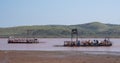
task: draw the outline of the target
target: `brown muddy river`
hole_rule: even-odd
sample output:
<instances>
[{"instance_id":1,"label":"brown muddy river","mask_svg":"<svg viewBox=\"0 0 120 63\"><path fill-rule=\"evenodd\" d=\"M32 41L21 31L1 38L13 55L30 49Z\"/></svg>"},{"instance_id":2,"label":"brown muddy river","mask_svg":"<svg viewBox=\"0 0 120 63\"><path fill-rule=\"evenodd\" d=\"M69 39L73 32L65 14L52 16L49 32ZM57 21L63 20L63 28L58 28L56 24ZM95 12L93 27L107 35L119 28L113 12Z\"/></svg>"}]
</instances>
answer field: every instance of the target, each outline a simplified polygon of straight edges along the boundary
<instances>
[{"instance_id":1,"label":"brown muddy river","mask_svg":"<svg viewBox=\"0 0 120 63\"><path fill-rule=\"evenodd\" d=\"M114 52L120 52L120 39L118 38L114 39L116 38L111 38L110 40L112 41L113 45L110 47L55 47L55 45L63 45L64 43L64 41L69 40L71 39L67 38L39 38L39 41L44 43L29 44L8 44L7 40L9 40L4 38L0 38L0 50L26 50L35 51L33 50L38 51L99 51ZM82 39L81 38L78 40L93 40L96 38L88 38L84 39L86 38ZM99 40L103 40L105 39L99 38L96 39Z\"/></svg>"}]
</instances>

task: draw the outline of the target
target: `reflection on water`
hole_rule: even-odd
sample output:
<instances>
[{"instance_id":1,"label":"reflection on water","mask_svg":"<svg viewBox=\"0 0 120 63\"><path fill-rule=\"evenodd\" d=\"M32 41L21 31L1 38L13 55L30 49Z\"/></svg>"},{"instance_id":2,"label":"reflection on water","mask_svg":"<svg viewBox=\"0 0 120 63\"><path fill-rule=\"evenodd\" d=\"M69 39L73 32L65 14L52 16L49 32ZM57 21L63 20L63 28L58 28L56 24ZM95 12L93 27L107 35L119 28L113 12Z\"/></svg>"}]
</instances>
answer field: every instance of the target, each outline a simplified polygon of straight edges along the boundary
<instances>
[{"instance_id":1,"label":"reflection on water","mask_svg":"<svg viewBox=\"0 0 120 63\"><path fill-rule=\"evenodd\" d=\"M0 39L0 50L31 50L46 51L100 51L115 52L120 52L120 48L119 50L120 46L120 41L119 43L120 39L109 39L112 41L113 45L114 46L108 47L53 47L56 45L63 45L64 43L64 41L69 40L71 39L67 38L39 38L40 43L41 42L45 42L43 43L29 44L8 44L7 41L9 39L2 39L4 38ZM98 39L97 37L97 40L105 40L101 38ZM89 40L95 40L92 38L93 39L90 38L88 39L87 40L91 39ZM85 40L87 39L79 39L81 40Z\"/></svg>"}]
</instances>

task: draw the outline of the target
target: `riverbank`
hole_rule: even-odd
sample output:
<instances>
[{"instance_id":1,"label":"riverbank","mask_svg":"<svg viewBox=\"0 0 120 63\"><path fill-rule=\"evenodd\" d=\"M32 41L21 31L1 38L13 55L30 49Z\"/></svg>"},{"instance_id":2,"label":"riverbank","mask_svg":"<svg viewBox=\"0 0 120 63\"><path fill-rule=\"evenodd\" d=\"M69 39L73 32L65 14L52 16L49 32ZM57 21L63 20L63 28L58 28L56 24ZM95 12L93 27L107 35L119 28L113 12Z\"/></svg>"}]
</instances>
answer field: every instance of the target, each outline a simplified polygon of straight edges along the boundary
<instances>
[{"instance_id":1,"label":"riverbank","mask_svg":"<svg viewBox=\"0 0 120 63\"><path fill-rule=\"evenodd\" d=\"M0 51L0 63L120 63L120 55L106 55L108 54L104 55L106 54L101 55L103 54L88 54L76 51Z\"/></svg>"}]
</instances>

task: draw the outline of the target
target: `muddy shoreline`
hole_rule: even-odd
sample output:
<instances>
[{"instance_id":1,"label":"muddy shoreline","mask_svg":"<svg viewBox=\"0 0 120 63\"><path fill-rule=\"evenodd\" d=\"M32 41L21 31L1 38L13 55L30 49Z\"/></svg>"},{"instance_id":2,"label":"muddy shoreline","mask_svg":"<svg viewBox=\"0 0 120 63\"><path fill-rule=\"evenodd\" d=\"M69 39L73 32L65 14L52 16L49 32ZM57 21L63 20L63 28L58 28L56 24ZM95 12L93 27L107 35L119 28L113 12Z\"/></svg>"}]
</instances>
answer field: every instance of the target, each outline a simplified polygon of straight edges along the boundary
<instances>
[{"instance_id":1,"label":"muddy shoreline","mask_svg":"<svg viewBox=\"0 0 120 63\"><path fill-rule=\"evenodd\" d=\"M0 51L0 63L120 63L120 55L116 55L102 54L90 54L77 51Z\"/></svg>"}]
</instances>

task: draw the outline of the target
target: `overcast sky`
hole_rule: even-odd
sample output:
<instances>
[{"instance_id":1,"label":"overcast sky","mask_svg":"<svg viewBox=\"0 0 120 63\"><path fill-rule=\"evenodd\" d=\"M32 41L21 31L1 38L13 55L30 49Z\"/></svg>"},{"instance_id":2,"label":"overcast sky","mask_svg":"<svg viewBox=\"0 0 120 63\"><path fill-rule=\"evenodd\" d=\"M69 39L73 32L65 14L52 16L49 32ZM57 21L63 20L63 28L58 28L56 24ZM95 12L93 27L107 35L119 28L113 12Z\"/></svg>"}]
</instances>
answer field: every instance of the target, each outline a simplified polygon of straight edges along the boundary
<instances>
[{"instance_id":1,"label":"overcast sky","mask_svg":"<svg viewBox=\"0 0 120 63\"><path fill-rule=\"evenodd\" d=\"M80 24L92 22L96 21L98 22L107 23L116 24L120 24L120 0L0 0L0 27L6 27L28 25L43 25L56 24L65 25L76 24Z\"/></svg>"}]
</instances>

